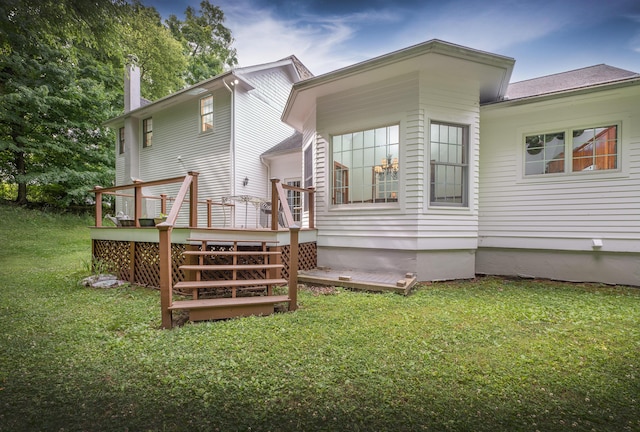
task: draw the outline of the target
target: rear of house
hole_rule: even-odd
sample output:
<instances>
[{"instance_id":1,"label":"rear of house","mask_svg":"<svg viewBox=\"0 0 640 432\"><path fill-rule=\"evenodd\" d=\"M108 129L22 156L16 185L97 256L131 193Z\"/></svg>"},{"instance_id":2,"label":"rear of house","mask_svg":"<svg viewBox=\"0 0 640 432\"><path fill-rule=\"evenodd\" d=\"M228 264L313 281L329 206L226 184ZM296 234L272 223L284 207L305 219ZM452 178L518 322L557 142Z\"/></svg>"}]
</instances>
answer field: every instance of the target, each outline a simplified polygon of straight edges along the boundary
<instances>
[{"instance_id":1,"label":"rear of house","mask_svg":"<svg viewBox=\"0 0 640 432\"><path fill-rule=\"evenodd\" d=\"M603 65L592 67L510 85L506 100L481 107L480 196L479 245L476 257L476 273L533 276L564 280L640 285L640 75Z\"/></svg>"}]
</instances>

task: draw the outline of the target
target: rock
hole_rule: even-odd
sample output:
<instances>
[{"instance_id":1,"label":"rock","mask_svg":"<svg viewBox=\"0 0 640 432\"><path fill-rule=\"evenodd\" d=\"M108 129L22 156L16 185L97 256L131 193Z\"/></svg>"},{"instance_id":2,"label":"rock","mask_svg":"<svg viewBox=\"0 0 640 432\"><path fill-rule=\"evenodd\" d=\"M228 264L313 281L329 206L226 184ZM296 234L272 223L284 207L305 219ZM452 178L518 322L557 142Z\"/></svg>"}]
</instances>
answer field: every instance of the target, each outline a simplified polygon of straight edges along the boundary
<instances>
[{"instance_id":1,"label":"rock","mask_svg":"<svg viewBox=\"0 0 640 432\"><path fill-rule=\"evenodd\" d=\"M101 288L112 288L121 286L125 284L126 282L117 279L116 275L102 274L90 276L84 279L80 283L81 285L86 287Z\"/></svg>"}]
</instances>

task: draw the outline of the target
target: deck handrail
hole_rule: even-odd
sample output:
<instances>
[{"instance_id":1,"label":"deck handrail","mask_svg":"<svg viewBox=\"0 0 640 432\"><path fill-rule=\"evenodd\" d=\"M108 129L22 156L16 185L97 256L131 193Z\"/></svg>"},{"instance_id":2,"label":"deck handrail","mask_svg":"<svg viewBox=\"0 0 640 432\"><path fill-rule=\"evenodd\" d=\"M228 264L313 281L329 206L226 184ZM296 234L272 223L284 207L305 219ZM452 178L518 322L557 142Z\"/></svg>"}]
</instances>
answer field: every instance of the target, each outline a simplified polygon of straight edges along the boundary
<instances>
[{"instance_id":1,"label":"deck handrail","mask_svg":"<svg viewBox=\"0 0 640 432\"><path fill-rule=\"evenodd\" d=\"M308 225L310 229L315 229L315 208L314 204L315 198L315 189L312 187L305 189L280 183L280 179L272 178L271 181L272 185L271 202L271 230L278 230L278 213L281 206L287 228L296 224L288 204L287 197L285 190L291 190L307 194L306 201L309 205L308 210Z\"/></svg>"}]
</instances>

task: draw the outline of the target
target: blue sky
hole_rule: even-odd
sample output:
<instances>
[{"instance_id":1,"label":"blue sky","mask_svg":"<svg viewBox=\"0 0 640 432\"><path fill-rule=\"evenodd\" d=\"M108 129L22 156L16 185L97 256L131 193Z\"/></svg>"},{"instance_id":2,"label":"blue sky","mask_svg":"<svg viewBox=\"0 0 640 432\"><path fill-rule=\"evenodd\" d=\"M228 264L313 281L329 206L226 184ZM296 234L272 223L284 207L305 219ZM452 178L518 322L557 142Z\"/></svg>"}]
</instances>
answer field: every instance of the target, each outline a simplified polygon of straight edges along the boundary
<instances>
[{"instance_id":1,"label":"blue sky","mask_svg":"<svg viewBox=\"0 0 640 432\"><path fill-rule=\"evenodd\" d=\"M240 67L278 60L294 53L314 74L318 75L432 39L437 39L514 58L516 63L512 78L513 82L603 63L640 73L640 0L540 0L536 1L514 0L342 0L211 0L225 12L227 26L234 36ZM188 4L199 9L200 0L142 0L145 5L154 6L164 18L173 13L181 19Z\"/></svg>"}]
</instances>

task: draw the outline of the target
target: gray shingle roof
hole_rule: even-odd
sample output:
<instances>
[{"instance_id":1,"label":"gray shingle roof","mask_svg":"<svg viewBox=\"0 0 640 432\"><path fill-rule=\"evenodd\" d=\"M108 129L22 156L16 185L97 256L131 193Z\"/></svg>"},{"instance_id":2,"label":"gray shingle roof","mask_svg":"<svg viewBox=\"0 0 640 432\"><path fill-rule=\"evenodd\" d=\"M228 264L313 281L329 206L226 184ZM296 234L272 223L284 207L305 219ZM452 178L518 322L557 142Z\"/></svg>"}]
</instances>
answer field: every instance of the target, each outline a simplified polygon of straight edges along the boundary
<instances>
[{"instance_id":1,"label":"gray shingle roof","mask_svg":"<svg viewBox=\"0 0 640 432\"><path fill-rule=\"evenodd\" d=\"M638 73L621 69L603 64L596 65L575 70L527 80L510 84L508 87L505 99L510 100L542 95L552 93L581 88L623 80L636 77L640 77Z\"/></svg>"},{"instance_id":2,"label":"gray shingle roof","mask_svg":"<svg viewBox=\"0 0 640 432\"><path fill-rule=\"evenodd\" d=\"M302 133L295 131L291 136L287 138L268 150L263 153L262 156L269 156L274 155L280 153L285 153L293 150L297 150L302 148Z\"/></svg>"}]
</instances>

